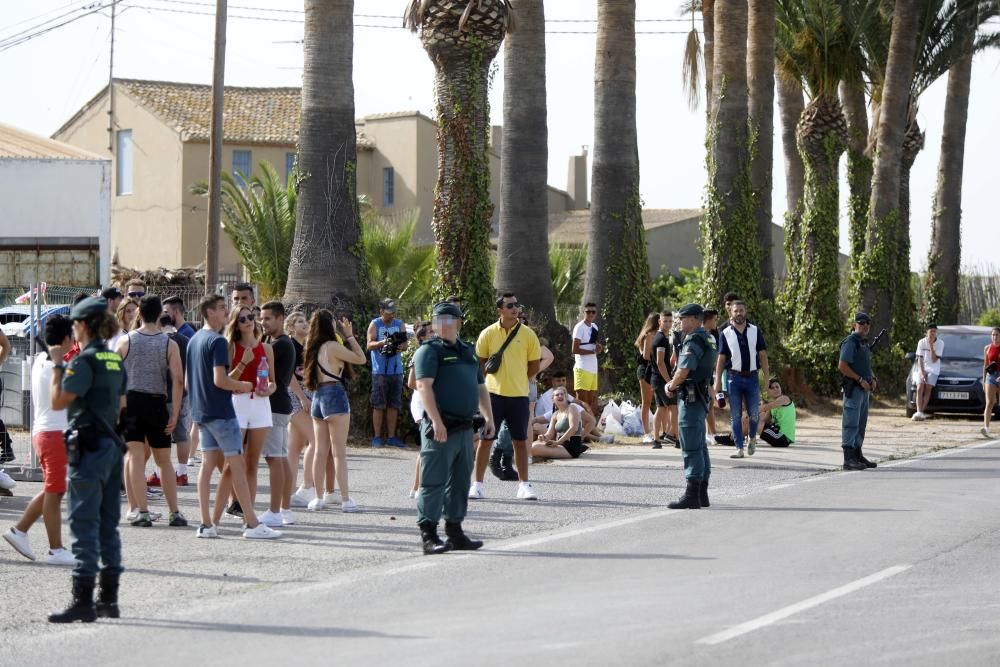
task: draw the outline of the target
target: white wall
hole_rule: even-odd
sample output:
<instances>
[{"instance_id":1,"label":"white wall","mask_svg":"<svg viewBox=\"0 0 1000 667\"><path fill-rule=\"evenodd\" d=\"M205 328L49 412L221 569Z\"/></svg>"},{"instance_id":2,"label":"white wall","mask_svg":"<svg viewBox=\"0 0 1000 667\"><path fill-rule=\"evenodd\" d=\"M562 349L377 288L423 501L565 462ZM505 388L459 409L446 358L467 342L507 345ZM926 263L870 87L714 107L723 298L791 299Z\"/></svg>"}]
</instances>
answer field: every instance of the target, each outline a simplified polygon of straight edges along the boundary
<instances>
[{"instance_id":1,"label":"white wall","mask_svg":"<svg viewBox=\"0 0 1000 667\"><path fill-rule=\"evenodd\" d=\"M110 160L0 159L0 238L76 239L85 238L97 238L100 250L100 279L102 284L109 284L110 248Z\"/></svg>"}]
</instances>

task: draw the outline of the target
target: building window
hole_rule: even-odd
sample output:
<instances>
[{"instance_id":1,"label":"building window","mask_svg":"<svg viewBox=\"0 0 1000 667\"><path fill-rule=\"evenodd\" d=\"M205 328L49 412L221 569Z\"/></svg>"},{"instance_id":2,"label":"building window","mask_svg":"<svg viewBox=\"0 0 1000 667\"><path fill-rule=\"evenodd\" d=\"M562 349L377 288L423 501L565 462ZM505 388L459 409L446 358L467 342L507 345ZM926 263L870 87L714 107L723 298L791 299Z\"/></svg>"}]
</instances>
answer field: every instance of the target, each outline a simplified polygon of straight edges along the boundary
<instances>
[{"instance_id":1,"label":"building window","mask_svg":"<svg viewBox=\"0 0 1000 667\"><path fill-rule=\"evenodd\" d=\"M252 154L250 150L234 150L232 165L233 177L239 186L242 188L246 186L246 180L251 176L252 170L251 162L252 160Z\"/></svg>"},{"instance_id":2,"label":"building window","mask_svg":"<svg viewBox=\"0 0 1000 667\"><path fill-rule=\"evenodd\" d=\"M116 138L116 154L117 158L116 181L116 194L120 196L132 194L133 188L133 149L132 130L118 130Z\"/></svg>"},{"instance_id":3,"label":"building window","mask_svg":"<svg viewBox=\"0 0 1000 667\"><path fill-rule=\"evenodd\" d=\"M388 208L394 206L394 169L391 167L385 167L383 170L383 208Z\"/></svg>"},{"instance_id":4,"label":"building window","mask_svg":"<svg viewBox=\"0 0 1000 667\"><path fill-rule=\"evenodd\" d=\"M285 158L285 183L287 183L289 178L293 172L295 168L295 162L296 154L292 152L287 152Z\"/></svg>"}]
</instances>

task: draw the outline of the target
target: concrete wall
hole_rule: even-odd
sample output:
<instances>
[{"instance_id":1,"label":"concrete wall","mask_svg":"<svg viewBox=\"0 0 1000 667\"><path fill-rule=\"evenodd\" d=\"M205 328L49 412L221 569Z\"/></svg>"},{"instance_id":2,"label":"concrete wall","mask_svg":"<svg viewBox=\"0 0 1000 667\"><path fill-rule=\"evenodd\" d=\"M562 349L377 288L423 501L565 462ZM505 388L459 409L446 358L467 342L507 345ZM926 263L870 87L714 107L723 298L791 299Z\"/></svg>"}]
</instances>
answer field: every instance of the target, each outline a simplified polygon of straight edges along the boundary
<instances>
[{"instance_id":1,"label":"concrete wall","mask_svg":"<svg viewBox=\"0 0 1000 667\"><path fill-rule=\"evenodd\" d=\"M116 162L111 165L111 246L123 266L145 269L161 266L178 267L180 262L181 202L177 194L181 184L181 143L177 134L144 108L119 91L115 95L116 130L132 130L133 148L133 185L131 195L116 195ZM108 97L104 96L90 108L73 124L54 138L99 154L113 157L108 148Z\"/></svg>"},{"instance_id":2,"label":"concrete wall","mask_svg":"<svg viewBox=\"0 0 1000 667\"><path fill-rule=\"evenodd\" d=\"M700 235L699 220L692 219L645 230L647 249L651 276L656 277L665 270L677 276L680 268L702 267L702 255L697 246ZM783 228L777 225L772 225L772 258L775 274L780 277L785 275L785 265L783 249Z\"/></svg>"},{"instance_id":3,"label":"concrete wall","mask_svg":"<svg viewBox=\"0 0 1000 667\"><path fill-rule=\"evenodd\" d=\"M19 285L38 280L58 284L91 286L108 281L111 249L110 210L110 162L102 160L5 159L0 161L0 247L4 247L4 256L0 263L0 285ZM69 255L67 248L86 248L83 255ZM65 263L69 265L56 271L54 265ZM76 262L85 262L81 267L72 267Z\"/></svg>"}]
</instances>

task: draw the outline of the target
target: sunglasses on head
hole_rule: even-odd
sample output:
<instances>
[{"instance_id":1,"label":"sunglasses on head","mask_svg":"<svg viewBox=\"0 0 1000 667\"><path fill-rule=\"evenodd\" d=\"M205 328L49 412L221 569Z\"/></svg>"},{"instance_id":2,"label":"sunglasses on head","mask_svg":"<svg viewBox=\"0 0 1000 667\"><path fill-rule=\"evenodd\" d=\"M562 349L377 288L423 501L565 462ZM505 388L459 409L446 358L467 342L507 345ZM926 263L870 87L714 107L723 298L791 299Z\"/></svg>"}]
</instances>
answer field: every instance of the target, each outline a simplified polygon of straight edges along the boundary
<instances>
[{"instance_id":1,"label":"sunglasses on head","mask_svg":"<svg viewBox=\"0 0 1000 667\"><path fill-rule=\"evenodd\" d=\"M520 307L520 304L517 302L511 302L509 303L505 303L504 302L503 307L507 309L516 309Z\"/></svg>"},{"instance_id":2,"label":"sunglasses on head","mask_svg":"<svg viewBox=\"0 0 1000 667\"><path fill-rule=\"evenodd\" d=\"M145 296L145 292L143 291L130 291L127 295L132 298L141 298Z\"/></svg>"}]
</instances>

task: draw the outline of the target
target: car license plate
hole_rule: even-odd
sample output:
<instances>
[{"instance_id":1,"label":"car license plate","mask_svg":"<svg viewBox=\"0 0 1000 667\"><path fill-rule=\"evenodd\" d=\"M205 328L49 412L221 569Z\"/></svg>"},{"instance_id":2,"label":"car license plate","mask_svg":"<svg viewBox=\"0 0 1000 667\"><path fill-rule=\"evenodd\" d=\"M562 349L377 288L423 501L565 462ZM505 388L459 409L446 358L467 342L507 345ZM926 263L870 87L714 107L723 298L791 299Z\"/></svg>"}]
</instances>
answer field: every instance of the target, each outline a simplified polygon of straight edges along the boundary
<instances>
[{"instance_id":1,"label":"car license plate","mask_svg":"<svg viewBox=\"0 0 1000 667\"><path fill-rule=\"evenodd\" d=\"M968 392L950 392L942 391L937 394L938 398L944 400L968 400L970 396Z\"/></svg>"}]
</instances>

